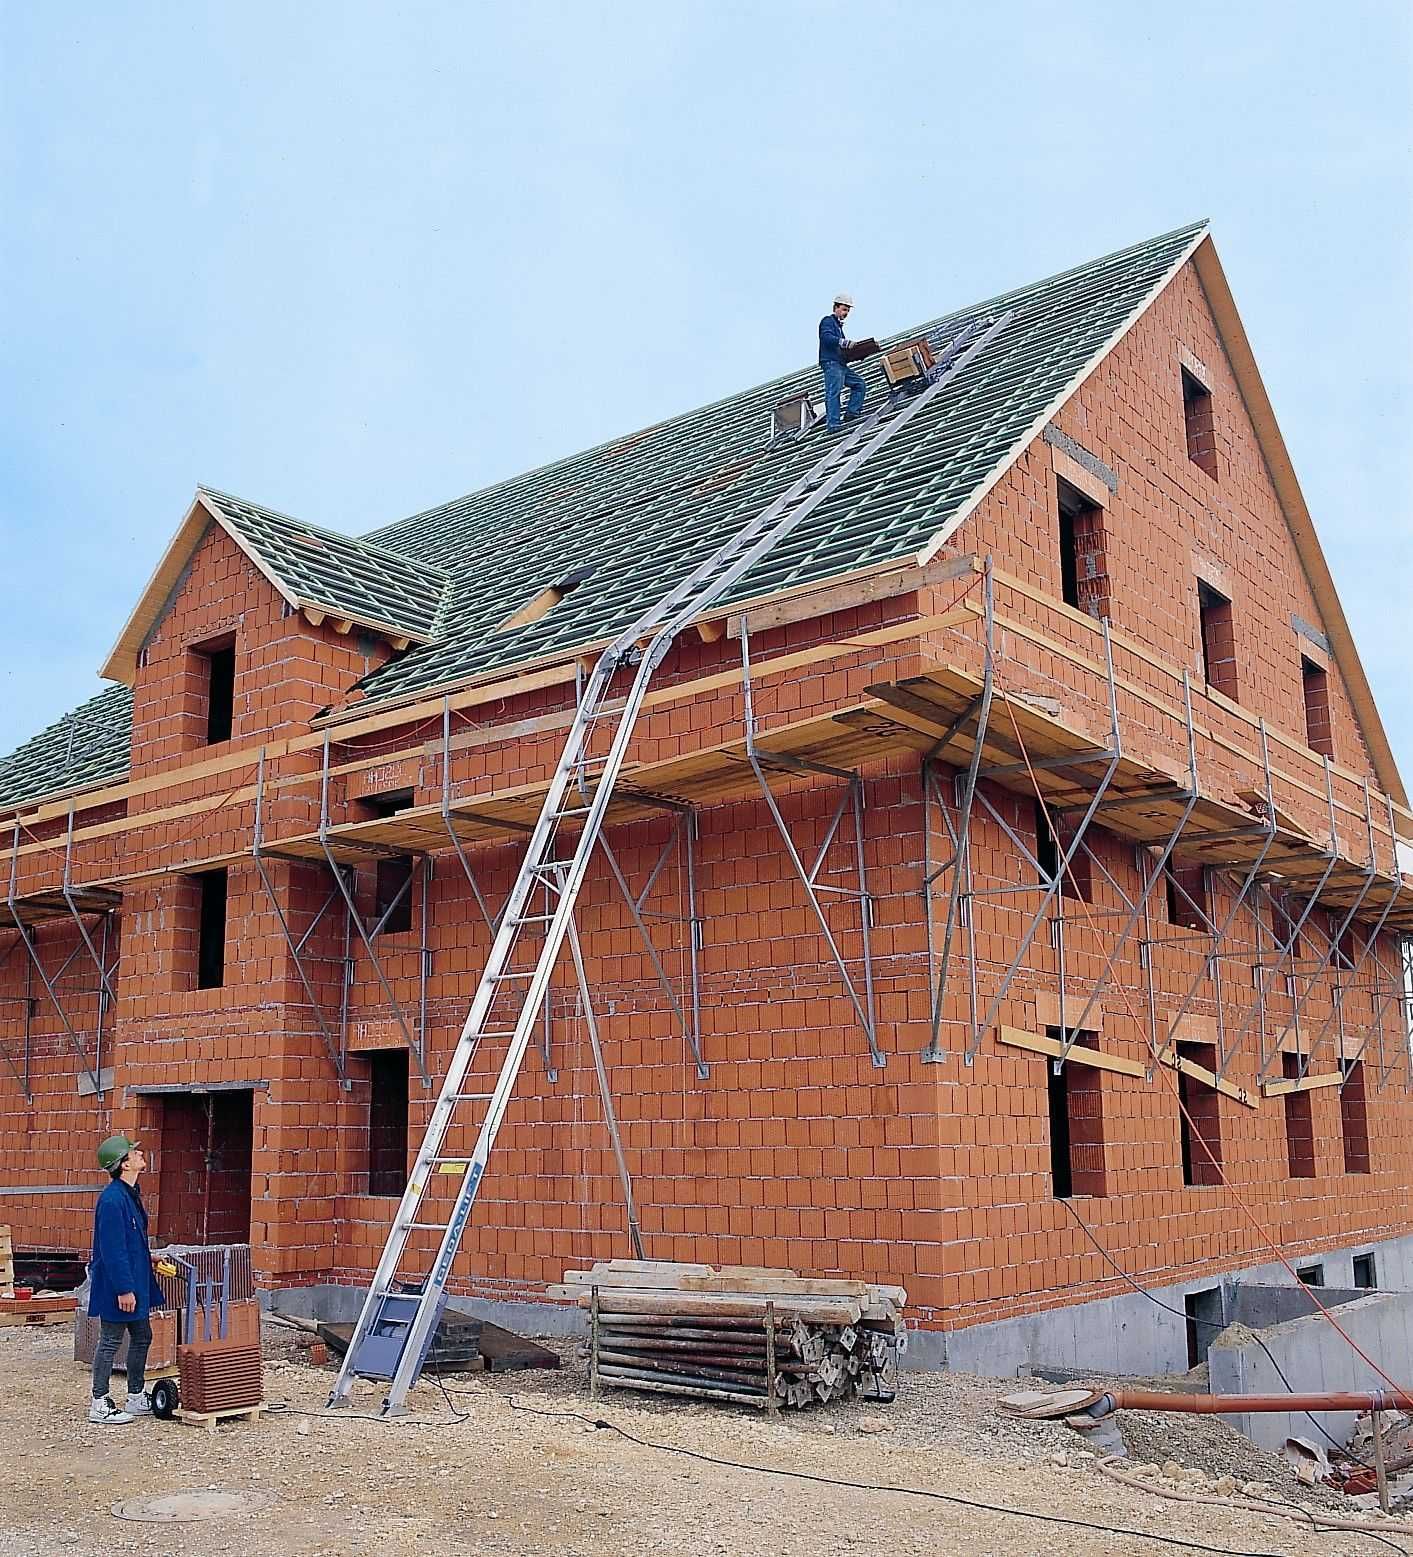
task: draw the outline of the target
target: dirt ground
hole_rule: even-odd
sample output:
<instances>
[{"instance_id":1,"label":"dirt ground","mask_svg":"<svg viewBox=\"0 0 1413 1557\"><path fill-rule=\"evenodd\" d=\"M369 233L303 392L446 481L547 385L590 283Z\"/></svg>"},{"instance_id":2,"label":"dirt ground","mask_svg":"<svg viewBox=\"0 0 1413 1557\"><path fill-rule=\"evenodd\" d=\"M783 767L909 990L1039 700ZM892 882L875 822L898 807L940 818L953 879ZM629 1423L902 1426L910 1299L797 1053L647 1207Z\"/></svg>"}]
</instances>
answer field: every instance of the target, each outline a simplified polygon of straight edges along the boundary
<instances>
[{"instance_id":1,"label":"dirt ground","mask_svg":"<svg viewBox=\"0 0 1413 1557\"><path fill-rule=\"evenodd\" d=\"M905 1374L891 1407L856 1402L770 1420L747 1410L611 1392L591 1403L584 1368L567 1345L562 1371L448 1379L451 1395L423 1383L410 1399L416 1415L393 1423L321 1411L333 1373L310 1365L292 1332L271 1327L267 1335L267 1399L288 1406L258 1423L234 1422L215 1431L147 1420L106 1428L88 1425L86 1372L73 1361L71 1333L56 1329L0 1329L6 1455L0 1459L0 1557L374 1557L552 1554L556 1557L642 1557L682 1553L755 1557L952 1557L1072 1557L1181 1550L1116 1528L1205 1544L1211 1551L1317 1557L1413 1549L1413 1539L1316 1532L1285 1518L1169 1501L1111 1482L1068 1428L1001 1417L994 1402L1017 1382L935 1374ZM143 1524L114 1517L119 1501L206 1489L264 1493L269 1507L198 1524ZM1173 1457L1219 1472L1236 1436L1214 1419L1188 1419ZM1297 1495L1278 1461L1235 1439L1247 1451L1240 1474L1265 1477L1277 1498ZM1087 1530L885 1489L916 1489L1097 1525ZM361 1384L354 1409L376 1410L378 1387ZM784 1475L785 1471L871 1484L866 1490ZM1165 1442L1148 1417L1142 1454ZM768 1468L765 1473L712 1463L704 1456Z\"/></svg>"}]
</instances>

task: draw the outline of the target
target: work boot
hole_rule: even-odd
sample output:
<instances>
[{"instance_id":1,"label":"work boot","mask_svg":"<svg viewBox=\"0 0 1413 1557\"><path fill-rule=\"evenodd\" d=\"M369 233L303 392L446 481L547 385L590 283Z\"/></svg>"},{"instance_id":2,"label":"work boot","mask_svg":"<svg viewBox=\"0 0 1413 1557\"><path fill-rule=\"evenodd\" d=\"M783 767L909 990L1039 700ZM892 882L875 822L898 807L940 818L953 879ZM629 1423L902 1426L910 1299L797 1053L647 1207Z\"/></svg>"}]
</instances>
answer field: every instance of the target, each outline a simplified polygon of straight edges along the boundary
<instances>
[{"instance_id":1,"label":"work boot","mask_svg":"<svg viewBox=\"0 0 1413 1557\"><path fill-rule=\"evenodd\" d=\"M147 1392L137 1393L127 1393L124 1409L129 1416L135 1418L139 1416L152 1415L152 1408L150 1396Z\"/></svg>"},{"instance_id":2,"label":"work boot","mask_svg":"<svg viewBox=\"0 0 1413 1557\"><path fill-rule=\"evenodd\" d=\"M110 1395L92 1399L88 1415L89 1422L104 1425L119 1425L129 1423L133 1420L133 1416L119 1407Z\"/></svg>"}]
</instances>

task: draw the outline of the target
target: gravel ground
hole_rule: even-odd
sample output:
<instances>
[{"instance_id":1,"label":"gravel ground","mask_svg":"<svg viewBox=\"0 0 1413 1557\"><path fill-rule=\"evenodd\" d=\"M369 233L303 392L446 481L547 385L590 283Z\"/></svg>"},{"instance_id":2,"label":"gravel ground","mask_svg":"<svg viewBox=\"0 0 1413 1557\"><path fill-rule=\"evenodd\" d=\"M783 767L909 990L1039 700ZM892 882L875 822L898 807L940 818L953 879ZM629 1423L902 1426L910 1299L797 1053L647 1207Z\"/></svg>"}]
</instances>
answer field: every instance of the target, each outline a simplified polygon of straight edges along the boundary
<instances>
[{"instance_id":1,"label":"gravel ground","mask_svg":"<svg viewBox=\"0 0 1413 1557\"><path fill-rule=\"evenodd\" d=\"M566 1345L562 1371L447 1380L452 1396L424 1383L410 1398L416 1416L389 1425L354 1414L322 1415L332 1371L310 1365L292 1332L270 1328L266 1396L289 1407L257 1424L231 1423L214 1432L149 1421L105 1429L86 1423L87 1384L66 1330L0 1329L10 1452L0 1463L0 1557L178 1557L374 1557L521 1557L647 1557L683 1553L753 1557L848 1557L881 1551L892 1557L1084 1557L1178 1550L1114 1527L1202 1543L1215 1552L1321 1557L1389 1550L1358 1534L1320 1534L1275 1516L1165 1501L1108 1480L1067 1428L1000 1416L995 1400L1017 1383L950 1374L905 1375L892 1407L856 1402L773 1420L737 1409L611 1392L590 1403L583 1368ZM202 1489L264 1492L275 1499L267 1510L192 1526L120 1522L109 1510L122 1499ZM1083 1530L881 1489L882 1485L920 1489L1098 1525ZM1209 1432L1171 1457L1214 1470L1231 1468L1218 1452L1231 1444ZM1250 1447L1275 1492L1293 1495L1293 1478ZM783 1476L782 1470L872 1484L857 1490ZM359 1385L354 1411L376 1409L377 1386ZM764 1475L691 1456L712 1456L774 1468ZM605 1420L655 1448L591 1424ZM1394 1546L1413 1554L1413 1537Z\"/></svg>"}]
</instances>

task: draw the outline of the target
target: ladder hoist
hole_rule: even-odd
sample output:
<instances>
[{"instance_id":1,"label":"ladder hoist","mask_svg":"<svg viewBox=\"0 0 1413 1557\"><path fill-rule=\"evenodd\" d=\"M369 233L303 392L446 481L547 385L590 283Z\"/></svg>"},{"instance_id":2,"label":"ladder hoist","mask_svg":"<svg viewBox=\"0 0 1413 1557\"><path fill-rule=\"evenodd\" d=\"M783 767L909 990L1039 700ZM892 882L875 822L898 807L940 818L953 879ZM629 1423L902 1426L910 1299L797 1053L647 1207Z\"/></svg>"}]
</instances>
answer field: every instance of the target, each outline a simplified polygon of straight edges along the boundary
<instances>
[{"instance_id":1,"label":"ladder hoist","mask_svg":"<svg viewBox=\"0 0 1413 1557\"><path fill-rule=\"evenodd\" d=\"M896 396L832 443L810 469L615 637L590 673L492 944L468 1013L327 1406L346 1405L356 1376L389 1380L382 1415L399 1415L423 1364L447 1300L446 1285L571 921L577 897L604 822L653 673L682 632L827 499L1004 330L1012 315L970 321L939 354L925 388L909 397ZM471 1070L482 1043L507 1046L491 1092L466 1091ZM469 1110L479 1110L479 1133L470 1156L447 1149L450 1131L464 1128ZM450 1202L427 1194L445 1176L460 1179ZM437 1242L431 1258L409 1247L415 1233L431 1233ZM611 693L616 674L636 664L631 683L621 696Z\"/></svg>"}]
</instances>

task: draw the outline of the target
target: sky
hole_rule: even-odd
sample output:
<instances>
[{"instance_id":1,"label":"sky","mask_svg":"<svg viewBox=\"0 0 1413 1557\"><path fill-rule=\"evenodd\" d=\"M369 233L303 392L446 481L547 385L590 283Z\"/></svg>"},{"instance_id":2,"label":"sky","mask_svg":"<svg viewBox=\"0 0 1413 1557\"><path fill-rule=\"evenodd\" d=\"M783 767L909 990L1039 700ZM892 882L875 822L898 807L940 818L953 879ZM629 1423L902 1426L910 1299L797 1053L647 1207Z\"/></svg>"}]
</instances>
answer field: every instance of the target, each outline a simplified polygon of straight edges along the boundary
<instances>
[{"instance_id":1,"label":"sky","mask_svg":"<svg viewBox=\"0 0 1413 1557\"><path fill-rule=\"evenodd\" d=\"M1402 770L1413 783L1413 683L1406 650L1413 555L1413 5L1242 0L1160 7L1094 1L969 3L688 3L202 3L0 0L0 753L101 688L97 672L200 483L354 534L811 361L816 320L840 287L856 295L855 333L885 334L1207 216Z\"/></svg>"}]
</instances>

